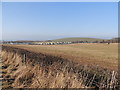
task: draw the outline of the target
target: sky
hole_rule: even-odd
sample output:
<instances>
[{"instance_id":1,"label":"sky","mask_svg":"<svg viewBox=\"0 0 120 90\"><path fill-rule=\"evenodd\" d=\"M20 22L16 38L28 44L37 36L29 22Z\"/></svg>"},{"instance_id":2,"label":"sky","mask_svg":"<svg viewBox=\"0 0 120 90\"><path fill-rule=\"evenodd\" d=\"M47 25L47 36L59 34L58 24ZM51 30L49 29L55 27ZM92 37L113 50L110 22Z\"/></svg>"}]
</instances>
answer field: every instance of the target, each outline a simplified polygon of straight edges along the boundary
<instances>
[{"instance_id":1,"label":"sky","mask_svg":"<svg viewBox=\"0 0 120 90\"><path fill-rule=\"evenodd\" d=\"M2 3L0 1L0 40L2 40Z\"/></svg>"},{"instance_id":2,"label":"sky","mask_svg":"<svg viewBox=\"0 0 120 90\"><path fill-rule=\"evenodd\" d=\"M101 38L113 38L118 36L118 3L116 2L3 2L2 5L2 39L5 40L48 40L61 38L70 37L82 37Z\"/></svg>"}]
</instances>

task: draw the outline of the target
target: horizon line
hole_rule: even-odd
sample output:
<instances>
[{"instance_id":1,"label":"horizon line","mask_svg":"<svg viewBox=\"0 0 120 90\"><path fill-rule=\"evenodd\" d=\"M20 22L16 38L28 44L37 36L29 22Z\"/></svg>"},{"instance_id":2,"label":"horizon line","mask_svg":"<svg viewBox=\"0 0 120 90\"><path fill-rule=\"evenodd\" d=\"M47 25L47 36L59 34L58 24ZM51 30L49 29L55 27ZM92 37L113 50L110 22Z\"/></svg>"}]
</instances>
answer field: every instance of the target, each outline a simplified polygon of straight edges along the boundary
<instances>
[{"instance_id":1,"label":"horizon line","mask_svg":"<svg viewBox=\"0 0 120 90\"><path fill-rule=\"evenodd\" d=\"M120 38L120 37L116 37L106 38L99 38L95 37L97 38L93 37L63 37L65 38L61 38L51 39L39 40L26 39L22 40L23 39L19 40L21 39L16 40L18 39L14 40L2 40L4 39L0 40L1 41L41 41L54 40L59 39L72 38L88 38L101 39L106 39L107 40L115 38Z\"/></svg>"}]
</instances>

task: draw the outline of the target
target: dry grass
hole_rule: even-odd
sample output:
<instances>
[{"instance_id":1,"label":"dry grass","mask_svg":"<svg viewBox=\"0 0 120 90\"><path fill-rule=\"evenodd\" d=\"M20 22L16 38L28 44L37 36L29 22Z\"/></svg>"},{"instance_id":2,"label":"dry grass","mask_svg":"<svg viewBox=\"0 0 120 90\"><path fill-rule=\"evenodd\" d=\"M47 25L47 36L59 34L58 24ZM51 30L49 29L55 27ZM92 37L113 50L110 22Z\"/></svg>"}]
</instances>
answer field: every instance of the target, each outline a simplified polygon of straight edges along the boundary
<instances>
[{"instance_id":1,"label":"dry grass","mask_svg":"<svg viewBox=\"0 0 120 90\"><path fill-rule=\"evenodd\" d=\"M40 53L36 53L31 51L28 51L23 49L3 46L2 55L3 62L4 66L7 66L6 71L7 69L7 74L4 76L9 75L10 75L10 78L14 78L14 80L11 85L12 87L17 88L86 88L90 87L105 88L115 88L117 84L117 72L105 69L97 66L81 65L80 63L76 63L63 58L58 57ZM25 59L24 57L24 53L25 54L27 55Z\"/></svg>"},{"instance_id":2,"label":"dry grass","mask_svg":"<svg viewBox=\"0 0 120 90\"><path fill-rule=\"evenodd\" d=\"M118 45L117 43L109 44L111 45L105 44L90 44L82 43L84 44L79 44L63 45L9 45L11 46L24 49L34 52L40 53L47 54L55 56L57 56L77 62L83 64L97 65L102 67L105 68L113 70L117 70L118 68Z\"/></svg>"},{"instance_id":3,"label":"dry grass","mask_svg":"<svg viewBox=\"0 0 120 90\"><path fill-rule=\"evenodd\" d=\"M81 88L85 87L82 83L81 84L79 80L78 82L77 76L74 74L66 73L66 71L62 72L59 72L55 70L53 72L52 68L51 70L52 66L50 67L40 67L40 66L36 64L35 66L32 65L32 61L31 63L27 63L27 64L22 63L22 58L17 54L13 54L15 53L3 51L2 54L4 66L8 66L6 72L7 70L7 74L4 77L8 75L10 75L10 78L14 78L15 79L11 86L15 88L66 88L64 87L73 88ZM13 69L16 69L14 72ZM13 72L13 74L10 73Z\"/></svg>"}]
</instances>

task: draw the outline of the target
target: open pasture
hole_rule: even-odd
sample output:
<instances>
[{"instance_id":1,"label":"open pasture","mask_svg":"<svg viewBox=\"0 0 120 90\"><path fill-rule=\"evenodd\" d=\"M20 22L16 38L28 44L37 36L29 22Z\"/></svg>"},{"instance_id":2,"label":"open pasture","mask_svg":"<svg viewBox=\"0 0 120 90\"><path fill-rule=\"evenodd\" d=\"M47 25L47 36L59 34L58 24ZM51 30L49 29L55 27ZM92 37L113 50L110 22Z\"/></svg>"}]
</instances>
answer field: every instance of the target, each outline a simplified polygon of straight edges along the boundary
<instances>
[{"instance_id":1,"label":"open pasture","mask_svg":"<svg viewBox=\"0 0 120 90\"><path fill-rule=\"evenodd\" d=\"M66 59L71 60L78 63L91 65L95 65L105 68L113 70L117 70L118 66L118 44L116 43L108 45L109 44L99 44L85 43L81 43L83 44L78 44L62 45L9 45L11 46L24 49L35 52L39 53L48 54L54 56L56 56L61 57Z\"/></svg>"}]
</instances>

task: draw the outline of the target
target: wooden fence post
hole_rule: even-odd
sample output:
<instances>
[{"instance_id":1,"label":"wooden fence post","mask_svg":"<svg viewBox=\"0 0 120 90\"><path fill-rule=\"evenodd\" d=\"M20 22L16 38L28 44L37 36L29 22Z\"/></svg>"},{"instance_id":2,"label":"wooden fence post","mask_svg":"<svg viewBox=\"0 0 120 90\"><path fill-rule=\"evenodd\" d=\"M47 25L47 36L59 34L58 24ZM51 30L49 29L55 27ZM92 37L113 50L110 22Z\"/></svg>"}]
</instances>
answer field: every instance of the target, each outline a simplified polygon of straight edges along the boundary
<instances>
[{"instance_id":1,"label":"wooden fence post","mask_svg":"<svg viewBox=\"0 0 120 90\"><path fill-rule=\"evenodd\" d=\"M26 64L26 54L24 54L23 57L23 63Z\"/></svg>"}]
</instances>

